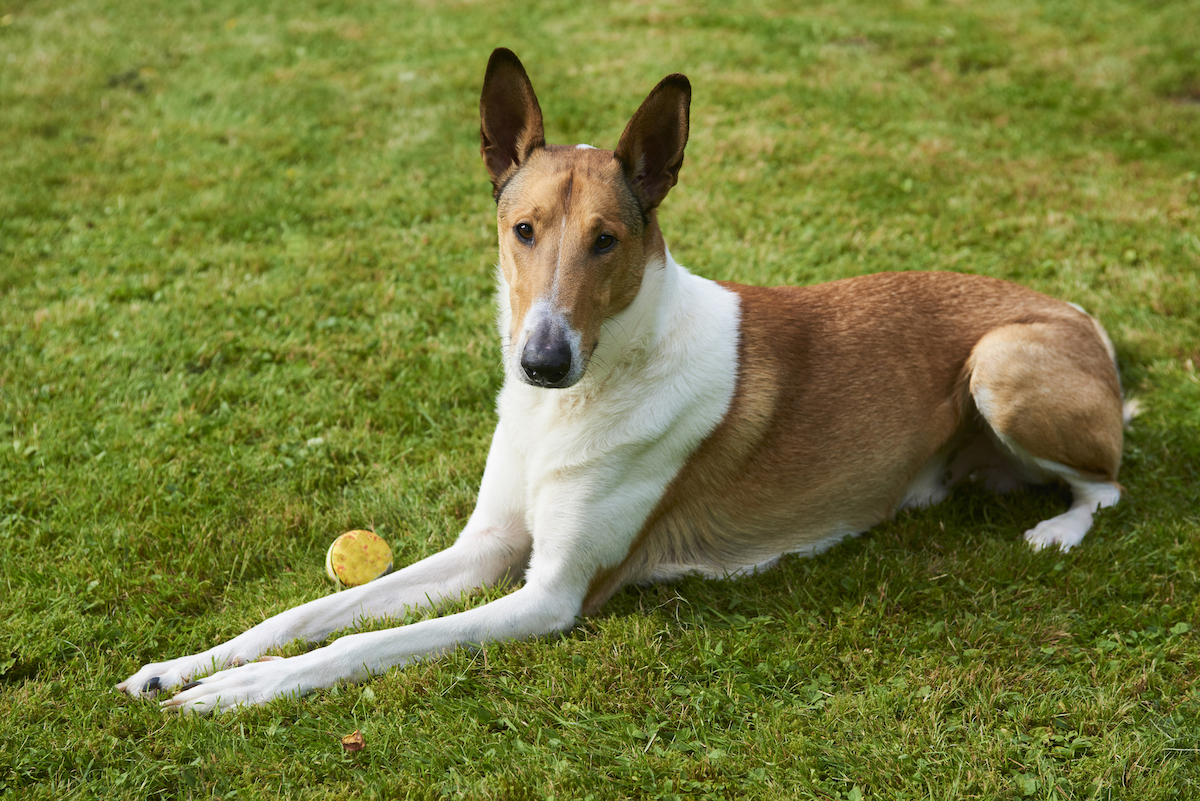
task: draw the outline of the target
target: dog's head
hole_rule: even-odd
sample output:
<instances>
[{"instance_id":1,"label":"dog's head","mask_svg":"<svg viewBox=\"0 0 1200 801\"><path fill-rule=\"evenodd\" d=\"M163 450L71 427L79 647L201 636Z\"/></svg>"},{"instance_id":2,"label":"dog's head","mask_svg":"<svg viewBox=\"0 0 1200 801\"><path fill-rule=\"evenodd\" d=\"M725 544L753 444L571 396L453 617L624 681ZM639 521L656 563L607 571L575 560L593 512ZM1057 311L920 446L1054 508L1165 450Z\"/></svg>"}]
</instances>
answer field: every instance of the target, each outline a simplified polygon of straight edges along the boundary
<instances>
[{"instance_id":1,"label":"dog's head","mask_svg":"<svg viewBox=\"0 0 1200 801\"><path fill-rule=\"evenodd\" d=\"M677 180L688 135L690 84L682 74L665 77L651 92L626 127L614 152L582 146L546 146L541 111L526 71L511 50L496 49L489 60L481 97L481 153L495 190L499 238L499 266L512 318L500 324L507 327L506 368L529 384L562 389L579 381L598 342L603 322L629 305L638 294L646 264L664 252L654 210Z\"/></svg>"}]
</instances>

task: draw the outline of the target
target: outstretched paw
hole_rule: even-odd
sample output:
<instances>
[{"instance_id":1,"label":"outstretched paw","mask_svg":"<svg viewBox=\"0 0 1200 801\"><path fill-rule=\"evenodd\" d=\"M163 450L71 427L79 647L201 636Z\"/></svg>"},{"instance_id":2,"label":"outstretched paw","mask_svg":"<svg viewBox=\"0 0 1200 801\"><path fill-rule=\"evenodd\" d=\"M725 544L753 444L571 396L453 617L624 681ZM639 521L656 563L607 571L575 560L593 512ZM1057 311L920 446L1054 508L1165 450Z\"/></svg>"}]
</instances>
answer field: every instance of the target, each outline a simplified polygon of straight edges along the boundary
<instances>
[{"instance_id":1,"label":"outstretched paw","mask_svg":"<svg viewBox=\"0 0 1200 801\"><path fill-rule=\"evenodd\" d=\"M148 664L122 682L116 685L116 690L137 697L152 699L161 693L191 682L193 678L197 678L223 668L242 664L245 660L240 656L229 654L223 656L211 651L168 661Z\"/></svg>"},{"instance_id":2,"label":"outstretched paw","mask_svg":"<svg viewBox=\"0 0 1200 801\"><path fill-rule=\"evenodd\" d=\"M148 664L116 686L117 691L124 692L134 697L153 698L160 693L189 681L193 674L199 674L203 669L194 656L163 662Z\"/></svg>"},{"instance_id":3,"label":"outstretched paw","mask_svg":"<svg viewBox=\"0 0 1200 801\"><path fill-rule=\"evenodd\" d=\"M255 662L217 672L203 679L185 684L176 695L160 703L160 708L170 711L201 714L225 712L239 707L261 704L277 697L288 695L301 695L309 689L301 684L290 660L280 657L264 657Z\"/></svg>"}]
</instances>

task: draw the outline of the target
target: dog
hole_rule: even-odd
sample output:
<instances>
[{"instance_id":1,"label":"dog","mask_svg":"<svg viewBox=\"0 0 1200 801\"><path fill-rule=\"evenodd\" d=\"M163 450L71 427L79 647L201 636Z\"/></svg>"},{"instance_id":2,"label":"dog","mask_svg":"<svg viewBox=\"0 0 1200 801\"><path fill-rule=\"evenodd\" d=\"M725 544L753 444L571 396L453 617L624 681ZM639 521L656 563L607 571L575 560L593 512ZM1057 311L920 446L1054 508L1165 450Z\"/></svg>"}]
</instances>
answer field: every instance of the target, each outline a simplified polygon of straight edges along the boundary
<instances>
[{"instance_id":1,"label":"dog","mask_svg":"<svg viewBox=\"0 0 1200 801\"><path fill-rule=\"evenodd\" d=\"M1117 503L1125 408L1112 344L1098 322L1073 305L994 278L937 272L884 273L807 287L763 288L716 282L693 275L673 260L657 222L657 209L677 181L689 132L690 82L681 74L663 78L630 119L614 151L545 144L541 110L525 68L511 51L497 49L488 63L481 96L481 150L497 206L499 330L505 371L498 420L474 510L453 546L376 581L292 608L203 653L145 666L117 687L134 696L152 697L178 687L160 706L186 712L215 712L357 680L456 648L567 631L624 585L674 579L691 573L724 578L758 571L788 553L815 554L888 518L898 510L938 503L956 483L973 477L1002 492L1030 483L1065 482L1073 494L1069 510L1024 532L1032 547L1068 549L1082 541L1097 510ZM478 589L519 583L512 592L475 608L386 630L348 635L300 656L263 657L293 639L316 642L363 619L398 616Z\"/></svg>"}]
</instances>

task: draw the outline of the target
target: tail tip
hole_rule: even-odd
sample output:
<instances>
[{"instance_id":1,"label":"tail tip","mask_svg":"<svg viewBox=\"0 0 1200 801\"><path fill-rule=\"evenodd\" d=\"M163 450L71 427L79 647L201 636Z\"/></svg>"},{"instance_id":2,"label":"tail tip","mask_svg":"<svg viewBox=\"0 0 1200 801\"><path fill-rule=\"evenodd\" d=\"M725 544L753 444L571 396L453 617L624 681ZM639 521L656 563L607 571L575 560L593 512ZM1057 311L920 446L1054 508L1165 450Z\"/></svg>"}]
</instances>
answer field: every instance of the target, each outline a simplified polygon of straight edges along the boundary
<instances>
[{"instance_id":1,"label":"tail tip","mask_svg":"<svg viewBox=\"0 0 1200 801\"><path fill-rule=\"evenodd\" d=\"M1135 399L1127 399L1123 405L1123 424L1128 428L1135 417L1142 412L1141 403Z\"/></svg>"}]
</instances>

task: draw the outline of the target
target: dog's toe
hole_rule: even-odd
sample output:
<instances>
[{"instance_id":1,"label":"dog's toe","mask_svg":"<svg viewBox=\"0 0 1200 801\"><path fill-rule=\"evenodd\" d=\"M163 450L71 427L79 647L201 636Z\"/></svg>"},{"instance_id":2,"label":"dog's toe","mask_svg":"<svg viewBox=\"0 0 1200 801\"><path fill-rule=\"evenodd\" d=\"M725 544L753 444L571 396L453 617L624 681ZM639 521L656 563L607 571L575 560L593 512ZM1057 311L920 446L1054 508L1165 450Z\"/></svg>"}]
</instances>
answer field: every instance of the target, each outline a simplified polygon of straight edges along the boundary
<instances>
[{"instance_id":1,"label":"dog's toe","mask_svg":"<svg viewBox=\"0 0 1200 801\"><path fill-rule=\"evenodd\" d=\"M1063 551L1067 551L1081 542L1090 527L1092 517L1090 513L1081 514L1073 509L1071 512L1043 521L1033 528L1025 532L1024 538L1034 550L1041 550L1048 547L1056 547Z\"/></svg>"}]
</instances>

